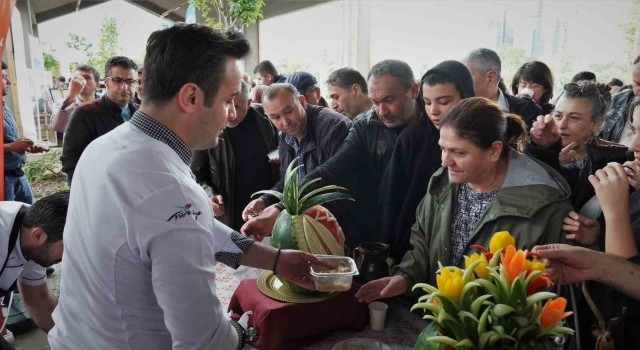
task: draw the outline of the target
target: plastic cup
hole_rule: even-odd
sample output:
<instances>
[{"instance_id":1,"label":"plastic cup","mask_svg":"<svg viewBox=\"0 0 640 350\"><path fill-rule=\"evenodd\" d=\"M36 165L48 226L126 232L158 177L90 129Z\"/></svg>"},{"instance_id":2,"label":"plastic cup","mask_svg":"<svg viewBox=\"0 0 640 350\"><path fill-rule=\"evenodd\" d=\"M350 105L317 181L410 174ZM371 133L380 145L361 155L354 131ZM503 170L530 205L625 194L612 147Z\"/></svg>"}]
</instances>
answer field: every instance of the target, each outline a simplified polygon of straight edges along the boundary
<instances>
[{"instance_id":1,"label":"plastic cup","mask_svg":"<svg viewBox=\"0 0 640 350\"><path fill-rule=\"evenodd\" d=\"M520 95L524 97L525 96L529 98L532 98L534 94L533 90L529 88L524 88L519 91Z\"/></svg>"},{"instance_id":2,"label":"plastic cup","mask_svg":"<svg viewBox=\"0 0 640 350\"><path fill-rule=\"evenodd\" d=\"M370 325L372 330L377 331L383 331L385 324L385 320L388 307L386 303L376 301L371 303L368 305L370 316Z\"/></svg>"}]
</instances>

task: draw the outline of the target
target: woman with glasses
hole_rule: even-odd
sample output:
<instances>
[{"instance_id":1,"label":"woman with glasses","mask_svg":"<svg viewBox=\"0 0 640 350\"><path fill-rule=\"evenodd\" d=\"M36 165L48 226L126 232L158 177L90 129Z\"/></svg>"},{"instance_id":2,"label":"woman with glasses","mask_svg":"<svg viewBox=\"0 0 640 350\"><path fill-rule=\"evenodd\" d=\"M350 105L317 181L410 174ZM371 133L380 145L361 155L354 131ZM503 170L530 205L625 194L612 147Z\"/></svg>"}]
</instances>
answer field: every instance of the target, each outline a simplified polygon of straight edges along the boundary
<instances>
[{"instance_id":1,"label":"woman with glasses","mask_svg":"<svg viewBox=\"0 0 640 350\"><path fill-rule=\"evenodd\" d=\"M519 247L531 249L534 245L562 241L562 219L571 208L568 201L569 189L562 176L549 167L518 152L516 147L527 137L526 126L519 116L511 115L504 116L498 105L485 98L471 97L461 101L441 119L439 145L441 149L442 167L431 177L426 194L416 210L416 220L411 231L411 249L404 256L400 264L393 269L394 276L381 278L363 285L356 295L359 301L369 302L381 298L393 297L408 292L415 282L427 282L434 285L439 262L445 265L464 266L463 255L470 255L470 245L477 244L488 246L494 232L507 230L514 236Z\"/></svg>"},{"instance_id":2,"label":"woman with glasses","mask_svg":"<svg viewBox=\"0 0 640 350\"><path fill-rule=\"evenodd\" d=\"M531 99L543 109L544 115L551 113L553 111L554 105L549 102L553 96L553 87L554 83L552 73L549 67L545 64L539 61L531 61L521 66L516 72L512 80L511 89L515 96L521 98L527 98Z\"/></svg>"}]
</instances>

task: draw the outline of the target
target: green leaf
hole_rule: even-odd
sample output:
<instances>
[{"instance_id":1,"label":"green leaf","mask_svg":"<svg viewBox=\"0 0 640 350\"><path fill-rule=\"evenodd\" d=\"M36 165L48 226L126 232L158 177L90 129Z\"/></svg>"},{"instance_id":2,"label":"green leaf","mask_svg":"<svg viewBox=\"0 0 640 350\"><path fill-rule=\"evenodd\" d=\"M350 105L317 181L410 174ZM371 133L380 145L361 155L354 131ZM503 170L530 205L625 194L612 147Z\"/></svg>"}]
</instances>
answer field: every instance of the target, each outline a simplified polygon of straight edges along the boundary
<instances>
[{"instance_id":1,"label":"green leaf","mask_svg":"<svg viewBox=\"0 0 640 350\"><path fill-rule=\"evenodd\" d=\"M340 186L332 185L328 185L314 190L310 192L300 199L300 205L303 206L306 201L318 194L324 192L332 190L345 190L346 192L346 188ZM301 190L300 193L304 193ZM341 192L337 192L335 193L339 193Z\"/></svg>"},{"instance_id":2,"label":"green leaf","mask_svg":"<svg viewBox=\"0 0 640 350\"><path fill-rule=\"evenodd\" d=\"M494 306L493 307L493 312L495 316L499 317L503 317L511 313L516 311L514 308L508 305L504 304L498 304Z\"/></svg>"},{"instance_id":3,"label":"green leaf","mask_svg":"<svg viewBox=\"0 0 640 350\"><path fill-rule=\"evenodd\" d=\"M467 284L475 275L474 272L475 268L481 263L484 262L481 260L475 260L470 266L466 268L462 277L463 281L463 283Z\"/></svg>"},{"instance_id":4,"label":"green leaf","mask_svg":"<svg viewBox=\"0 0 640 350\"><path fill-rule=\"evenodd\" d=\"M305 193L305 191L308 187L317 182L322 180L322 178L318 177L319 178L315 178L305 183L300 189L300 193Z\"/></svg>"},{"instance_id":5,"label":"green leaf","mask_svg":"<svg viewBox=\"0 0 640 350\"><path fill-rule=\"evenodd\" d=\"M487 280L483 279L479 279L475 281L475 282L479 283L486 291L494 295L497 295L498 291L497 292L497 288L494 284Z\"/></svg>"},{"instance_id":6,"label":"green leaf","mask_svg":"<svg viewBox=\"0 0 640 350\"><path fill-rule=\"evenodd\" d=\"M479 323L479 322L478 318L471 313L467 311L460 311L458 314L458 315L463 322L464 322L465 319L469 319L474 321L475 324Z\"/></svg>"},{"instance_id":7,"label":"green leaf","mask_svg":"<svg viewBox=\"0 0 640 350\"><path fill-rule=\"evenodd\" d=\"M438 289L433 286L430 285L425 283L417 283L412 287L412 291L414 291L418 288L422 288L425 292L432 294L430 293L438 292Z\"/></svg>"},{"instance_id":8,"label":"green leaf","mask_svg":"<svg viewBox=\"0 0 640 350\"><path fill-rule=\"evenodd\" d=\"M461 293L460 298L461 303L468 293L474 288L479 288L481 285L478 283L474 281L472 282L466 283L463 287L463 289Z\"/></svg>"},{"instance_id":9,"label":"green leaf","mask_svg":"<svg viewBox=\"0 0 640 350\"><path fill-rule=\"evenodd\" d=\"M485 333L487 328L486 328L491 309L492 308L486 308L479 320L478 327L478 334L483 334Z\"/></svg>"},{"instance_id":10,"label":"green leaf","mask_svg":"<svg viewBox=\"0 0 640 350\"><path fill-rule=\"evenodd\" d=\"M489 331L487 332L480 333L479 346L480 349L485 349L491 337L495 336L497 332L493 331Z\"/></svg>"},{"instance_id":11,"label":"green leaf","mask_svg":"<svg viewBox=\"0 0 640 350\"><path fill-rule=\"evenodd\" d=\"M527 297L527 306L529 306L535 303L539 302L556 297L556 293L546 292L539 292Z\"/></svg>"},{"instance_id":12,"label":"green leaf","mask_svg":"<svg viewBox=\"0 0 640 350\"><path fill-rule=\"evenodd\" d=\"M531 281L541 274L542 274L542 271L537 270L533 270L526 278L523 285L528 286Z\"/></svg>"},{"instance_id":13,"label":"green leaf","mask_svg":"<svg viewBox=\"0 0 640 350\"><path fill-rule=\"evenodd\" d=\"M502 249L500 249L496 252L494 254L490 260L488 266L493 267L498 267L501 259L501 252L503 251L503 247Z\"/></svg>"},{"instance_id":14,"label":"green leaf","mask_svg":"<svg viewBox=\"0 0 640 350\"><path fill-rule=\"evenodd\" d=\"M518 330L516 334L517 339L523 339L527 333L534 331L539 328L537 324L529 324L529 325L525 327Z\"/></svg>"},{"instance_id":15,"label":"green leaf","mask_svg":"<svg viewBox=\"0 0 640 350\"><path fill-rule=\"evenodd\" d=\"M451 346L455 346L458 342L456 340L446 336L436 336L429 338L429 341L434 341L447 345Z\"/></svg>"},{"instance_id":16,"label":"green leaf","mask_svg":"<svg viewBox=\"0 0 640 350\"><path fill-rule=\"evenodd\" d=\"M522 308L526 306L527 302L526 289L522 282L522 275L520 275L512 282L511 295L511 304L518 308Z\"/></svg>"},{"instance_id":17,"label":"green leaf","mask_svg":"<svg viewBox=\"0 0 640 350\"><path fill-rule=\"evenodd\" d=\"M471 305L471 312L475 315L477 316L483 303L488 300L494 297L490 294L486 294L481 296L480 296L473 301Z\"/></svg>"},{"instance_id":18,"label":"green leaf","mask_svg":"<svg viewBox=\"0 0 640 350\"><path fill-rule=\"evenodd\" d=\"M418 303L412 306L410 310L411 311L413 311L417 309L421 309L426 310L431 312L435 315L438 315L442 308L429 302L425 302L427 303Z\"/></svg>"},{"instance_id":19,"label":"green leaf","mask_svg":"<svg viewBox=\"0 0 640 350\"><path fill-rule=\"evenodd\" d=\"M268 194L277 197L280 202L282 202L284 198L283 194L280 192L275 191L271 190L262 190L252 194L251 197L262 194Z\"/></svg>"},{"instance_id":20,"label":"green leaf","mask_svg":"<svg viewBox=\"0 0 640 350\"><path fill-rule=\"evenodd\" d=\"M454 345L452 346L457 349L461 349L468 348L475 349L475 347L473 343L468 339L465 339L461 341Z\"/></svg>"},{"instance_id":21,"label":"green leaf","mask_svg":"<svg viewBox=\"0 0 640 350\"><path fill-rule=\"evenodd\" d=\"M553 326L546 329L538 335L542 336L549 335L563 334L568 335L572 335L574 334L574 330L570 328L566 327L558 326Z\"/></svg>"},{"instance_id":22,"label":"green leaf","mask_svg":"<svg viewBox=\"0 0 640 350\"><path fill-rule=\"evenodd\" d=\"M333 193L328 193L319 195L307 201L303 207L299 208L298 213L302 213L308 209L316 205L321 205L326 202L344 199L349 200L355 201L352 197L344 193L335 192Z\"/></svg>"},{"instance_id":23,"label":"green leaf","mask_svg":"<svg viewBox=\"0 0 640 350\"><path fill-rule=\"evenodd\" d=\"M527 317L521 316L514 316L510 318L521 328L526 326L530 323Z\"/></svg>"}]
</instances>

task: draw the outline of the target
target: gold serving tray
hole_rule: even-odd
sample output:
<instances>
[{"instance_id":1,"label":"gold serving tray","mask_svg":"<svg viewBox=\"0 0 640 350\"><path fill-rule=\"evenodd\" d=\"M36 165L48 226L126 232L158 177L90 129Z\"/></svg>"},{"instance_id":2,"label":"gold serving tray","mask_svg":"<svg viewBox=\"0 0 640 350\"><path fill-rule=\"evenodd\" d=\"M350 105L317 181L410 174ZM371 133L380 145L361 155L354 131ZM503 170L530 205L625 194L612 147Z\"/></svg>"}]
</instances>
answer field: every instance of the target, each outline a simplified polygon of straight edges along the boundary
<instances>
[{"instance_id":1,"label":"gold serving tray","mask_svg":"<svg viewBox=\"0 0 640 350\"><path fill-rule=\"evenodd\" d=\"M263 271L259 276L257 283L258 289L264 294L273 299L284 302L293 303L312 303L324 301L334 297L340 293L338 292L327 292L329 293L316 292L308 294L302 294L293 291L285 285L270 271Z\"/></svg>"}]
</instances>

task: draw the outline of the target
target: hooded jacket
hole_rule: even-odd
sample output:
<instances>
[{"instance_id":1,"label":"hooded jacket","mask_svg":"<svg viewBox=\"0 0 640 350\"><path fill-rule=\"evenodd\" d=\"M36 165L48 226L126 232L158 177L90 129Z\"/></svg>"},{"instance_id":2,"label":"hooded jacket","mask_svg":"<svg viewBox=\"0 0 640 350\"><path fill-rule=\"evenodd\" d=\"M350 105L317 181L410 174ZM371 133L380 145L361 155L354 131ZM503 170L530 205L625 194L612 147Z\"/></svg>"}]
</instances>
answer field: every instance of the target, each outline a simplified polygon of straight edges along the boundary
<instances>
[{"instance_id":1,"label":"hooded jacket","mask_svg":"<svg viewBox=\"0 0 640 350\"><path fill-rule=\"evenodd\" d=\"M563 219L572 208L569 202L570 190L568 185L561 175L548 166L522 154L512 151L502 187L483 214L480 220L470 235L464 255L470 255L469 245L477 244L488 247L493 233L508 230L514 237L518 248L532 249L535 245L560 242L564 240L562 229ZM451 240L451 227L459 185L450 182L447 170L441 167L432 177L426 195L418 207L416 222L412 229L411 242L413 249L407 252L399 265L393 268L393 272L402 271L412 278L416 282L425 282L435 285L438 260L446 265L450 262L452 253ZM464 265L463 260L458 265Z\"/></svg>"},{"instance_id":2,"label":"hooded jacket","mask_svg":"<svg viewBox=\"0 0 640 350\"><path fill-rule=\"evenodd\" d=\"M421 115L416 123L409 126L400 134L387 168L381 182L379 194L379 203L380 213L376 216L380 221L378 228L376 240L389 244L391 257L398 263L411 247L409 243L411 228L416 219L416 208L426 193L429 180L433 174L441 165L441 151L438 144L439 136L439 131L433 124L426 113L422 90L426 78L435 73L441 73L446 75L452 80L462 99L475 96L472 77L465 65L457 61L444 61L426 72L422 77L417 102L421 109Z\"/></svg>"}]
</instances>

